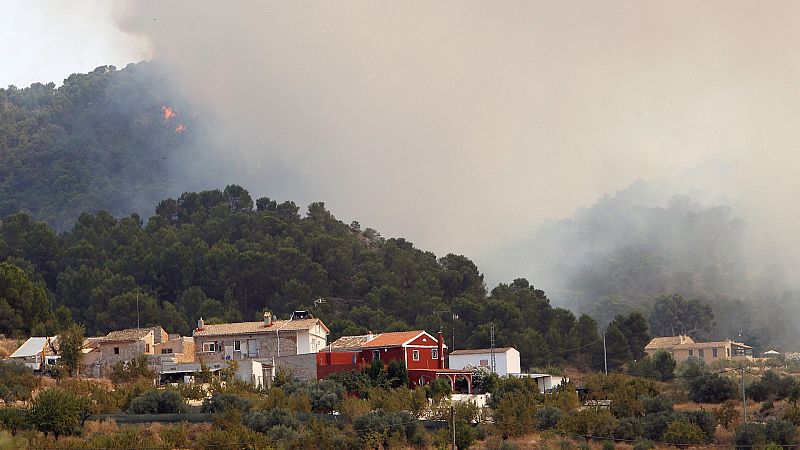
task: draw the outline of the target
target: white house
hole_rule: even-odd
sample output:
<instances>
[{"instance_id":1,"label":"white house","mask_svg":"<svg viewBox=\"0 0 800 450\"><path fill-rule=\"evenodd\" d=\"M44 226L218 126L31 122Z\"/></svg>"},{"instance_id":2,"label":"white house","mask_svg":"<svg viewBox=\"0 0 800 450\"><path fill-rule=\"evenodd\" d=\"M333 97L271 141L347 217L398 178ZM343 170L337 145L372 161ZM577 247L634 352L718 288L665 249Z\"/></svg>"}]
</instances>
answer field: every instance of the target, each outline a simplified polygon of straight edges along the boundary
<instances>
[{"instance_id":1,"label":"white house","mask_svg":"<svg viewBox=\"0 0 800 450\"><path fill-rule=\"evenodd\" d=\"M541 393L549 392L557 387L564 382L569 382L569 379L565 377L547 374L529 373L523 373L521 374L512 374L513 376L521 378L531 378L535 380Z\"/></svg>"},{"instance_id":2,"label":"white house","mask_svg":"<svg viewBox=\"0 0 800 450\"><path fill-rule=\"evenodd\" d=\"M491 349L467 349L454 351L449 354L449 368L460 370L468 366L491 368ZM520 355L519 351L512 347L494 348L495 360L495 370L498 375L503 376L511 374L517 374L521 372L520 365Z\"/></svg>"},{"instance_id":3,"label":"white house","mask_svg":"<svg viewBox=\"0 0 800 450\"><path fill-rule=\"evenodd\" d=\"M13 353L9 357L10 360L21 363L36 371L41 369L42 358L44 358L45 364L54 365L60 357L56 356L57 344L57 336L52 337L31 337Z\"/></svg>"},{"instance_id":4,"label":"white house","mask_svg":"<svg viewBox=\"0 0 800 450\"><path fill-rule=\"evenodd\" d=\"M264 387L264 372L262 364L259 362L251 360L245 360L240 362L236 372L236 377L245 382L260 388Z\"/></svg>"}]
</instances>

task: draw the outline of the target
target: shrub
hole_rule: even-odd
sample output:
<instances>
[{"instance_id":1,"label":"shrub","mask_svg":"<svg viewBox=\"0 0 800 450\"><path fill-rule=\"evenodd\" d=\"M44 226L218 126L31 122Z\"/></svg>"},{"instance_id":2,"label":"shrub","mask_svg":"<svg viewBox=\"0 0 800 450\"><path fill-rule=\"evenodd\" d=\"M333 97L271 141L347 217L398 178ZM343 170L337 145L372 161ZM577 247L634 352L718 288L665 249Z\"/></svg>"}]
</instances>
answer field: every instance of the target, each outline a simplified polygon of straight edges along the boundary
<instances>
[{"instance_id":1,"label":"shrub","mask_svg":"<svg viewBox=\"0 0 800 450\"><path fill-rule=\"evenodd\" d=\"M59 389L47 389L39 394L33 402L28 418L31 424L46 435L51 432L57 440L59 436L65 435L78 434L81 416L81 400L70 392Z\"/></svg>"},{"instance_id":2,"label":"shrub","mask_svg":"<svg viewBox=\"0 0 800 450\"><path fill-rule=\"evenodd\" d=\"M613 450L615 449L615 445L613 441L609 441L607 440L602 442L602 450Z\"/></svg>"},{"instance_id":3,"label":"shrub","mask_svg":"<svg viewBox=\"0 0 800 450\"><path fill-rule=\"evenodd\" d=\"M28 423L27 411L20 408L8 407L0 408L0 426L5 429L11 432L12 436L15 436L17 432L26 428Z\"/></svg>"},{"instance_id":4,"label":"shrub","mask_svg":"<svg viewBox=\"0 0 800 450\"><path fill-rule=\"evenodd\" d=\"M673 413L669 412L660 412L662 413L649 414L640 419L642 426L642 437L655 441L659 441L666 430L669 423L673 418Z\"/></svg>"},{"instance_id":5,"label":"shrub","mask_svg":"<svg viewBox=\"0 0 800 450\"><path fill-rule=\"evenodd\" d=\"M345 394L345 389L343 385L331 379L325 379L317 382L299 381L293 381L285 384L281 387L287 395L291 396L299 394L302 394L310 398L312 411L320 413L329 413L337 409Z\"/></svg>"},{"instance_id":6,"label":"shrub","mask_svg":"<svg viewBox=\"0 0 800 450\"><path fill-rule=\"evenodd\" d=\"M282 425L296 430L300 428L300 422L292 411L281 408L276 408L265 411L260 411L247 413L243 418L244 425L253 430L262 433L267 433L273 426Z\"/></svg>"},{"instance_id":7,"label":"shrub","mask_svg":"<svg viewBox=\"0 0 800 450\"><path fill-rule=\"evenodd\" d=\"M711 442L714 440L717 422L716 421L712 414L706 411L686 411L679 414L680 419L687 421L699 427L704 434L706 442Z\"/></svg>"},{"instance_id":8,"label":"shrub","mask_svg":"<svg viewBox=\"0 0 800 450\"><path fill-rule=\"evenodd\" d=\"M227 411L233 411L248 412L252 407L252 402L238 395L222 393L214 395L212 398L204 400L202 407L202 412L215 413L221 413Z\"/></svg>"},{"instance_id":9,"label":"shrub","mask_svg":"<svg viewBox=\"0 0 800 450\"><path fill-rule=\"evenodd\" d=\"M651 397L644 396L639 399L643 405L645 414L650 414L662 412L673 412L673 402L668 398L662 395Z\"/></svg>"},{"instance_id":10,"label":"shrub","mask_svg":"<svg viewBox=\"0 0 800 450\"><path fill-rule=\"evenodd\" d=\"M113 383L117 384L132 381L140 378L151 379L155 377L155 373L148 367L147 355L140 355L128 362L119 362L111 366L111 372L109 376Z\"/></svg>"},{"instance_id":11,"label":"shrub","mask_svg":"<svg viewBox=\"0 0 800 450\"><path fill-rule=\"evenodd\" d=\"M400 438L414 434L413 422L411 415L406 412L387 412L380 410L369 413L357 418L352 425L363 442L374 445L377 444L388 448L390 437Z\"/></svg>"},{"instance_id":12,"label":"shrub","mask_svg":"<svg viewBox=\"0 0 800 450\"><path fill-rule=\"evenodd\" d=\"M736 409L735 402L731 400L727 400L729 401L724 402L722 406L716 410L714 414L718 424L722 426L726 429L737 419L739 414Z\"/></svg>"},{"instance_id":13,"label":"shrub","mask_svg":"<svg viewBox=\"0 0 800 450\"><path fill-rule=\"evenodd\" d=\"M41 382L40 378L36 376L31 369L22 364L11 362L0 361L0 398L7 402L23 400L22 401L30 400L32 391L40 386Z\"/></svg>"},{"instance_id":14,"label":"shrub","mask_svg":"<svg viewBox=\"0 0 800 450\"><path fill-rule=\"evenodd\" d=\"M548 430L556 427L563 416L563 412L558 408L551 406L543 406L535 412L536 425L539 430Z\"/></svg>"},{"instance_id":15,"label":"shrub","mask_svg":"<svg viewBox=\"0 0 800 450\"><path fill-rule=\"evenodd\" d=\"M598 438L611 438L617 425L617 421L611 413L611 412L605 409L586 409L565 415L559 424L559 428L564 432L588 437Z\"/></svg>"},{"instance_id":16,"label":"shrub","mask_svg":"<svg viewBox=\"0 0 800 450\"><path fill-rule=\"evenodd\" d=\"M132 414L153 414L176 413L183 413L186 409L186 403L179 393L171 390L160 391L156 390L150 390L140 395L132 400L128 408L128 412Z\"/></svg>"},{"instance_id":17,"label":"shrub","mask_svg":"<svg viewBox=\"0 0 800 450\"><path fill-rule=\"evenodd\" d=\"M325 378L328 380L332 380L342 385L349 394L356 395L362 398L366 398L373 387L375 387L373 382L365 373L358 371L347 371L345 372L336 372Z\"/></svg>"},{"instance_id":18,"label":"shrub","mask_svg":"<svg viewBox=\"0 0 800 450\"><path fill-rule=\"evenodd\" d=\"M628 440L632 440L636 439L642 435L642 425L640 419L633 417L627 417L620 419L614 431L614 437L617 439Z\"/></svg>"},{"instance_id":19,"label":"shrub","mask_svg":"<svg viewBox=\"0 0 800 450\"><path fill-rule=\"evenodd\" d=\"M745 423L735 428L734 438L734 442L737 450L750 450L766 443L766 437L764 427L763 425L754 423Z\"/></svg>"},{"instance_id":20,"label":"shrub","mask_svg":"<svg viewBox=\"0 0 800 450\"><path fill-rule=\"evenodd\" d=\"M695 424L685 420L677 420L669 423L663 436L663 440L674 445L680 449L688 448L689 446L703 443L706 439L706 436L701 428Z\"/></svg>"},{"instance_id":21,"label":"shrub","mask_svg":"<svg viewBox=\"0 0 800 450\"><path fill-rule=\"evenodd\" d=\"M735 397L737 393L736 386L730 378L715 374L707 374L694 378L689 385L689 395L691 400L697 403L720 403Z\"/></svg>"},{"instance_id":22,"label":"shrub","mask_svg":"<svg viewBox=\"0 0 800 450\"><path fill-rule=\"evenodd\" d=\"M498 405L494 408L493 417L495 426L502 436L507 437L519 436L531 431L535 425L535 419L534 412L537 406L537 397L529 393L516 391L503 396Z\"/></svg>"},{"instance_id":23,"label":"shrub","mask_svg":"<svg viewBox=\"0 0 800 450\"><path fill-rule=\"evenodd\" d=\"M767 421L764 429L767 441L778 444L785 447L797 445L796 429L792 422L785 420L776 419Z\"/></svg>"}]
</instances>

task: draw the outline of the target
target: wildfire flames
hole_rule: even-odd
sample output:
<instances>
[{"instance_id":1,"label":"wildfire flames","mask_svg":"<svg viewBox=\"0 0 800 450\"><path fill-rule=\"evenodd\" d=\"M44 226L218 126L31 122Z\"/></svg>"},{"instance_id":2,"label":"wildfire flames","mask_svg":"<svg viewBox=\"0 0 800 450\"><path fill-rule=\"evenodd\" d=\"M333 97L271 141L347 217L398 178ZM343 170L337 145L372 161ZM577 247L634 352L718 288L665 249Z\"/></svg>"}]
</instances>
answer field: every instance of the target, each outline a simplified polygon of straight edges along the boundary
<instances>
[{"instance_id":1,"label":"wildfire flames","mask_svg":"<svg viewBox=\"0 0 800 450\"><path fill-rule=\"evenodd\" d=\"M176 113L173 108L166 106L162 106L162 108L163 116L165 120L169 120L175 117Z\"/></svg>"},{"instance_id":2,"label":"wildfire flames","mask_svg":"<svg viewBox=\"0 0 800 450\"><path fill-rule=\"evenodd\" d=\"M184 132L185 131L187 127L182 123L180 123L177 128L176 126L175 132L176 134L180 134Z\"/></svg>"}]
</instances>

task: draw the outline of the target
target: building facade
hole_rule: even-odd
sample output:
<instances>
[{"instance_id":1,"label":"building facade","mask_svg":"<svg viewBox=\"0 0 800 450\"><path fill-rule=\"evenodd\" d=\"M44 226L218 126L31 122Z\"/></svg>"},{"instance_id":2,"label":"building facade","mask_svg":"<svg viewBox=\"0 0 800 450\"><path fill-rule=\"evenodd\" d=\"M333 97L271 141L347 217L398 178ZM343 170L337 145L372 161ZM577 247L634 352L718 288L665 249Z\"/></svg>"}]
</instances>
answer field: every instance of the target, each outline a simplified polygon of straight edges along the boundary
<instances>
[{"instance_id":1,"label":"building facade","mask_svg":"<svg viewBox=\"0 0 800 450\"><path fill-rule=\"evenodd\" d=\"M449 367L452 369L463 369L469 367L480 367L491 368L491 349L467 349L453 351L449 356ZM495 362L495 373L501 376L521 373L520 354L515 348L512 347L494 348Z\"/></svg>"}]
</instances>

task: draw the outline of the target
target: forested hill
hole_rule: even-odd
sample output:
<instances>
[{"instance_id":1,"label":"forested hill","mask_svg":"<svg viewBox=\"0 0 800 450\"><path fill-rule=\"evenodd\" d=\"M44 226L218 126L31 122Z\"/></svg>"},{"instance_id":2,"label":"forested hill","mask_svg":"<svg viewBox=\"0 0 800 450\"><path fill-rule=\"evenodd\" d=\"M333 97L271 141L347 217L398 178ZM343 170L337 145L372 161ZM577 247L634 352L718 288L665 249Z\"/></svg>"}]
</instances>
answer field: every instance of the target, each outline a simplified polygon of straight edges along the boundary
<instances>
[{"instance_id":1,"label":"forested hill","mask_svg":"<svg viewBox=\"0 0 800 450\"><path fill-rule=\"evenodd\" d=\"M435 332L442 328L451 341L452 312L460 317L455 323L457 347L489 345L489 322L496 322L498 346L513 345L520 349L525 366L569 361L589 365L602 355L595 321L585 315L578 320L570 311L551 307L544 293L522 279L498 286L489 293L475 264L466 257L452 254L442 257L417 249L405 239L383 239L377 231L338 221L321 203L312 203L304 216L294 203L261 198L254 201L245 189L230 185L223 191L204 191L162 201L145 225L137 215L116 219L106 211L81 215L71 231L59 234L43 222L36 222L26 213L13 214L0 222L0 301L0 334L52 333L72 318L86 325L89 335L136 326L138 301L142 326L161 324L170 332L189 333L198 317L211 321L258 320L267 308L285 317L296 308L308 309L328 323L334 336L345 334L420 328Z\"/></svg>"},{"instance_id":2,"label":"forested hill","mask_svg":"<svg viewBox=\"0 0 800 450\"><path fill-rule=\"evenodd\" d=\"M72 74L59 89L52 83L37 83L25 89L11 87L0 90L0 217L25 209L59 230L69 229L81 212L105 209L118 216L151 211L156 202L171 195L169 166L178 153L184 150L191 134L179 132L191 129L191 116L181 112L189 110L169 89L165 74L154 63L138 63L117 71L113 66L103 66L87 74ZM165 107L172 107L171 113L165 114Z\"/></svg>"}]
</instances>

